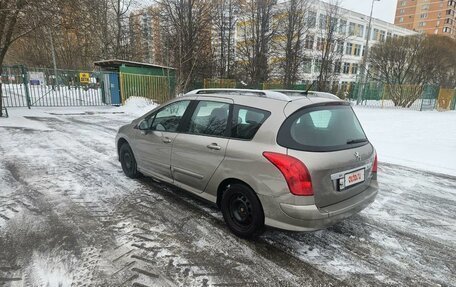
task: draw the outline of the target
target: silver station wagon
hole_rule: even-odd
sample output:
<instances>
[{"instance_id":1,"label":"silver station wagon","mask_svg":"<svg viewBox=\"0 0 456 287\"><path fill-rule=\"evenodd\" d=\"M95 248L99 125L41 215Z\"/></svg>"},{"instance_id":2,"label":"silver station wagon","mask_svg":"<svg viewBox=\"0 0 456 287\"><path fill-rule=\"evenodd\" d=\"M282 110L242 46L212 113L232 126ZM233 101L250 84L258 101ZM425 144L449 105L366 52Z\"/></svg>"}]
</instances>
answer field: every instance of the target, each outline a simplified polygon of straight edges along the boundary
<instances>
[{"instance_id":1,"label":"silver station wagon","mask_svg":"<svg viewBox=\"0 0 456 287\"><path fill-rule=\"evenodd\" d=\"M333 98L300 96L290 97L280 92L230 89L211 89L207 90L196 90L160 106L129 124L121 127L116 138L117 150L123 171L128 177L135 178L143 174L186 190L216 204L221 210L226 223L232 232L241 237L248 238L259 235L266 226L295 231L310 231L325 228L359 212L375 200L377 192L377 156L374 148L367 138L349 103Z\"/></svg>"}]
</instances>

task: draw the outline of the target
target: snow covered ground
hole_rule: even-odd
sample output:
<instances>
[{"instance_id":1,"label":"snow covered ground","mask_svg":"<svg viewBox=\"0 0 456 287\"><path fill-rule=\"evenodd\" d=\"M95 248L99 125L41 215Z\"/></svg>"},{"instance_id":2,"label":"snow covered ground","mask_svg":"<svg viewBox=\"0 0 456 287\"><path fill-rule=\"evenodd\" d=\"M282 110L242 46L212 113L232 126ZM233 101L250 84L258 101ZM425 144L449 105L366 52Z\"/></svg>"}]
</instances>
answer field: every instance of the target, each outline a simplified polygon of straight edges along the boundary
<instances>
[{"instance_id":1,"label":"snow covered ground","mask_svg":"<svg viewBox=\"0 0 456 287\"><path fill-rule=\"evenodd\" d=\"M368 137L377 149L379 161L401 165L418 169L456 176L456 111L441 112L433 111L419 111L392 109L379 109L359 107L355 106L354 109L359 118Z\"/></svg>"},{"instance_id":2,"label":"snow covered ground","mask_svg":"<svg viewBox=\"0 0 456 287\"><path fill-rule=\"evenodd\" d=\"M392 152L382 134L390 138L409 128L417 132L425 121L421 117L440 123L453 119L455 114L431 112L413 113L355 108L370 138L377 147L380 159L379 170L380 191L376 201L363 212L328 229L310 233L298 233L269 230L255 242L242 240L232 235L226 227L218 210L182 191L146 178L131 180L123 175L115 153L114 138L118 127L149 110L149 102L134 100L123 107L10 109L11 119L0 119L0 285L11 286L338 286L456 286L456 240L456 179L450 176L434 174L387 163ZM402 143L414 142L414 154L424 152L427 137L411 139L405 138ZM437 137L439 129L430 129L430 138ZM441 164L434 160L436 166L451 166L450 160ZM441 132L448 139L455 135Z\"/></svg>"}]
</instances>

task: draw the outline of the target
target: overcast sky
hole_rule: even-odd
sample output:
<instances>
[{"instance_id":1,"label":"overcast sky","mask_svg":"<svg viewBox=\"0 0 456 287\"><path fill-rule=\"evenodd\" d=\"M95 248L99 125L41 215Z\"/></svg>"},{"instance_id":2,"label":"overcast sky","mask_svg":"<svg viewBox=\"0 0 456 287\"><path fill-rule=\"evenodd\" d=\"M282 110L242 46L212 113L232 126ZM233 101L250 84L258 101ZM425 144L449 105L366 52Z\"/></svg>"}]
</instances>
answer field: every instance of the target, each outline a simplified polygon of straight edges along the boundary
<instances>
[{"instance_id":1,"label":"overcast sky","mask_svg":"<svg viewBox=\"0 0 456 287\"><path fill-rule=\"evenodd\" d=\"M381 0L378 2L377 0L374 4L373 17L392 23L394 22L395 13L397 2L397 0ZM370 14L370 12L372 1L370 0L341 0L344 8L368 15Z\"/></svg>"}]
</instances>

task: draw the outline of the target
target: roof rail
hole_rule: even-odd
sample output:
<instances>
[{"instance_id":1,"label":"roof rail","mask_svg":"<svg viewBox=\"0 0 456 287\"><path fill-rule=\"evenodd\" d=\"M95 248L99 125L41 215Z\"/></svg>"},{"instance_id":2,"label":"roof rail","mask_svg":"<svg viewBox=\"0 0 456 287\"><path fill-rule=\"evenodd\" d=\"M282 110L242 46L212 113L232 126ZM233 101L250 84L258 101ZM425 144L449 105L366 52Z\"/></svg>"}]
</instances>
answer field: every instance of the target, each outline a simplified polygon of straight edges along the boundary
<instances>
[{"instance_id":1,"label":"roof rail","mask_svg":"<svg viewBox=\"0 0 456 287\"><path fill-rule=\"evenodd\" d=\"M186 95L212 94L227 95L255 96L260 97L273 99L285 101L291 101L291 98L284 94L279 92L267 90L240 89L228 88L212 88L208 89L201 89L193 90L185 94Z\"/></svg>"},{"instance_id":2,"label":"roof rail","mask_svg":"<svg viewBox=\"0 0 456 287\"><path fill-rule=\"evenodd\" d=\"M316 97L332 99L336 100L340 100L341 99L337 96L333 94L325 92L314 91L298 90L297 90L276 89L270 91L272 91L282 93L290 97L295 97L293 96L301 95L307 97L311 96Z\"/></svg>"}]
</instances>

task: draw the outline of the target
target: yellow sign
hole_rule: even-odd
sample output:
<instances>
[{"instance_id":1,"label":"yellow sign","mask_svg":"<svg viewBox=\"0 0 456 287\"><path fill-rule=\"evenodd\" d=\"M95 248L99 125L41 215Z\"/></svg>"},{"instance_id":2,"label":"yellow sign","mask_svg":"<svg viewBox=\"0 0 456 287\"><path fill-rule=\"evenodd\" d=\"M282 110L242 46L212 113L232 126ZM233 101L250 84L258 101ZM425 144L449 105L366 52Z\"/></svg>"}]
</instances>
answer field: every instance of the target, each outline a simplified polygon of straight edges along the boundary
<instances>
[{"instance_id":1,"label":"yellow sign","mask_svg":"<svg viewBox=\"0 0 456 287\"><path fill-rule=\"evenodd\" d=\"M89 84L90 82L90 74L88 73L80 73L79 76L81 85L82 84Z\"/></svg>"}]
</instances>

